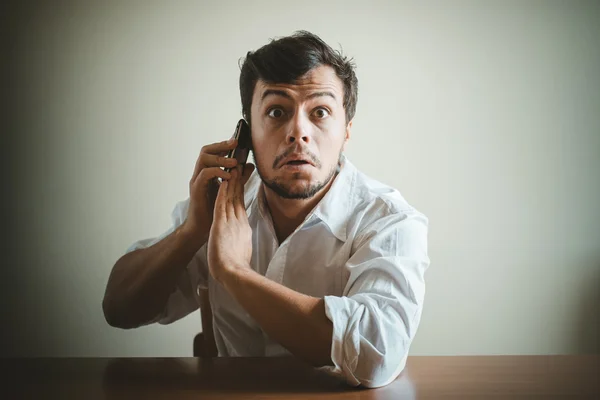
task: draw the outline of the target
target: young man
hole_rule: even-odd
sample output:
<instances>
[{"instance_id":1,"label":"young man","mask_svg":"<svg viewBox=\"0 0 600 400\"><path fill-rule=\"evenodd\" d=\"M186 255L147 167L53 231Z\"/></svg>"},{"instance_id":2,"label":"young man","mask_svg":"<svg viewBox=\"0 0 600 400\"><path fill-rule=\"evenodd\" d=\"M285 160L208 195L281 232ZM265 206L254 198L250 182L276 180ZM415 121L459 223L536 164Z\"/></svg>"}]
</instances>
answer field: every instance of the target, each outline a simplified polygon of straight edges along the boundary
<instances>
[{"instance_id":1,"label":"young man","mask_svg":"<svg viewBox=\"0 0 600 400\"><path fill-rule=\"evenodd\" d=\"M352 62L311 33L300 31L248 53L241 70L240 85L243 116L250 125L256 172L253 164L247 163L243 173L235 160L223 157L237 143L229 141L205 146L201 151L189 186L190 198L177 204L173 212L173 227L159 237L135 242L113 267L102 306L108 323L115 327L132 328L156 322L166 325L198 309L200 289L209 288L213 317L213 329L219 356L276 356L292 354L319 368L346 379L350 384L376 388L392 382L401 372L421 318L425 291L424 274L429 265L427 249L428 218L407 203L399 192L360 173L342 153L351 133L357 98L357 81ZM230 174L222 168L235 167Z\"/></svg>"}]
</instances>

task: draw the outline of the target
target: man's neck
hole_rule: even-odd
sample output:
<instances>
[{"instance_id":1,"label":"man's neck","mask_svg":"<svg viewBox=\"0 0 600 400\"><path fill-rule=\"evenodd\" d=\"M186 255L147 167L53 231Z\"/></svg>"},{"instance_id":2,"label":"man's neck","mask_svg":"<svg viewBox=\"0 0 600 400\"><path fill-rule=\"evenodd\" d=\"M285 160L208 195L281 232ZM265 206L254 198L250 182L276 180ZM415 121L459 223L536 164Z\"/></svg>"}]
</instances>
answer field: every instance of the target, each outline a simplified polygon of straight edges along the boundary
<instances>
[{"instance_id":1,"label":"man's neck","mask_svg":"<svg viewBox=\"0 0 600 400\"><path fill-rule=\"evenodd\" d=\"M286 199L281 197L268 188L263 184L265 198L266 204L271 216L279 244L280 244L304 221L307 216L318 204L329 190L334 181L337 176L337 173L325 187L314 196L309 199Z\"/></svg>"}]
</instances>

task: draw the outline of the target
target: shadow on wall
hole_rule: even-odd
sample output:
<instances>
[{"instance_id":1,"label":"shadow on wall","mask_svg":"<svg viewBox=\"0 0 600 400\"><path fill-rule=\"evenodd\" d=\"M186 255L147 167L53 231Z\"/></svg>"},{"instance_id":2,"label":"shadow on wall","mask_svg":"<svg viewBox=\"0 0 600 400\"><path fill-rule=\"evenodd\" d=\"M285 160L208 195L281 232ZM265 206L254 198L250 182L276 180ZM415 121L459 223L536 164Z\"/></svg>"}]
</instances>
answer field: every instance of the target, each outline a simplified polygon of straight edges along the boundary
<instances>
[{"instance_id":1,"label":"shadow on wall","mask_svg":"<svg viewBox=\"0 0 600 400\"><path fill-rule=\"evenodd\" d=\"M576 342L574 347L579 354L600 354L600 259L593 260L593 272L590 277L585 283L581 295L581 300L579 314L579 328L574 339Z\"/></svg>"}]
</instances>

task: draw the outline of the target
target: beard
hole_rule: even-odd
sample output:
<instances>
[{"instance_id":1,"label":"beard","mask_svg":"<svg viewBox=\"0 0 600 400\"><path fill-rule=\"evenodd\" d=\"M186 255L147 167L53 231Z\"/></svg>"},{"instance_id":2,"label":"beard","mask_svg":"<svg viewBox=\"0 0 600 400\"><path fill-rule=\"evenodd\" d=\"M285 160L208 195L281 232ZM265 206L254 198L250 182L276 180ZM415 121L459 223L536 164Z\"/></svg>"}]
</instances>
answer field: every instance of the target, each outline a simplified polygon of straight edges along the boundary
<instances>
[{"instance_id":1,"label":"beard","mask_svg":"<svg viewBox=\"0 0 600 400\"><path fill-rule=\"evenodd\" d=\"M332 167L327 176L323 181L319 181L314 183L310 183L299 189L292 189L286 182L279 179L274 179L270 180L266 178L260 170L259 165L256 161L256 157L254 153L252 154L254 163L259 176L264 184L276 194L282 198L287 199L310 199L322 190L333 178L338 170L342 154L341 148L340 151L337 162ZM293 177L294 180L300 177L301 173L295 173Z\"/></svg>"}]
</instances>

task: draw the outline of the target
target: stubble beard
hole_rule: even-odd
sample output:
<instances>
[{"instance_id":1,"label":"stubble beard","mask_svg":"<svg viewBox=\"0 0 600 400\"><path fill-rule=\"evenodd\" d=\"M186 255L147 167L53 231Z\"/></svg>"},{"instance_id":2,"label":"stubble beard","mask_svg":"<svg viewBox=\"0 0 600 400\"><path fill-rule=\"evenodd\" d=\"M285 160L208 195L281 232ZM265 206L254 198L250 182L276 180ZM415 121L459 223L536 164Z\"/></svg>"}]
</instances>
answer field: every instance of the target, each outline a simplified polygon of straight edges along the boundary
<instances>
[{"instance_id":1,"label":"stubble beard","mask_svg":"<svg viewBox=\"0 0 600 400\"><path fill-rule=\"evenodd\" d=\"M336 174L342 155L342 151L340 150L337 163L334 164L325 180L313 183L298 190L294 191L286 187L285 183L283 183L277 180L269 180L262 174L256 159L254 152L252 153L253 161L260 178L264 184L276 194L282 198L287 199L309 199L313 197L318 193L326 186L327 186ZM300 177L301 173L295 173L292 179L296 179Z\"/></svg>"}]
</instances>

